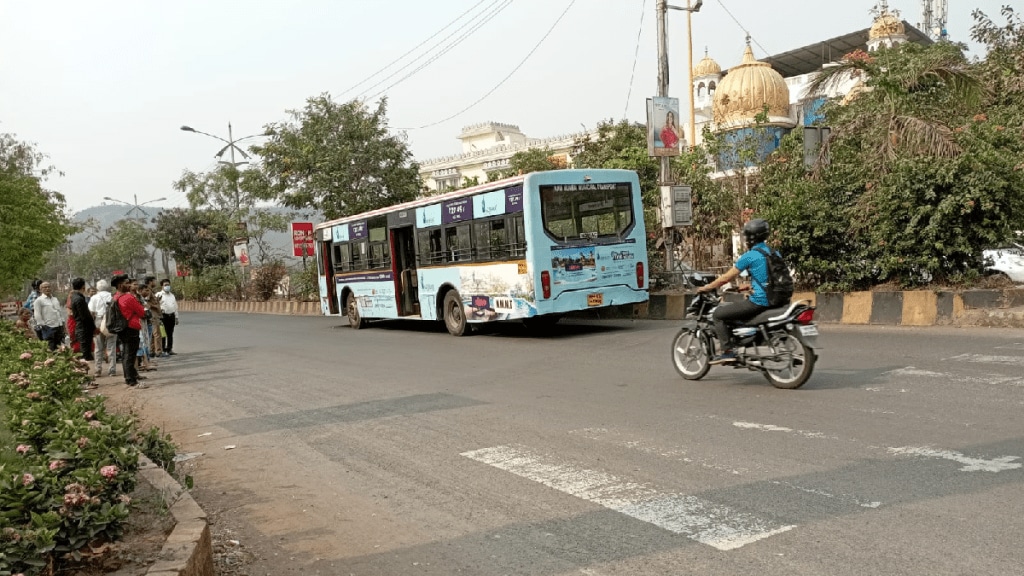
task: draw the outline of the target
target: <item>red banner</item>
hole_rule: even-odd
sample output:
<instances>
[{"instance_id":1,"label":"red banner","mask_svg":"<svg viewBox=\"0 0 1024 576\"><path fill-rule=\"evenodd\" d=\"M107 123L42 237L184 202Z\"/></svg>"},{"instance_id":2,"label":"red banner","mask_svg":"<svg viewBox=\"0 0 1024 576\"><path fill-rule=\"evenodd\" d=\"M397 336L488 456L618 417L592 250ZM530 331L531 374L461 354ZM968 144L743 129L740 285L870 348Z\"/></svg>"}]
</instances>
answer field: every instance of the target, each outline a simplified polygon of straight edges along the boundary
<instances>
[{"instance_id":1,"label":"red banner","mask_svg":"<svg viewBox=\"0 0 1024 576\"><path fill-rule=\"evenodd\" d=\"M309 222L292 222L291 227L293 242L293 255L297 257L310 256L314 256L314 240L313 223Z\"/></svg>"}]
</instances>

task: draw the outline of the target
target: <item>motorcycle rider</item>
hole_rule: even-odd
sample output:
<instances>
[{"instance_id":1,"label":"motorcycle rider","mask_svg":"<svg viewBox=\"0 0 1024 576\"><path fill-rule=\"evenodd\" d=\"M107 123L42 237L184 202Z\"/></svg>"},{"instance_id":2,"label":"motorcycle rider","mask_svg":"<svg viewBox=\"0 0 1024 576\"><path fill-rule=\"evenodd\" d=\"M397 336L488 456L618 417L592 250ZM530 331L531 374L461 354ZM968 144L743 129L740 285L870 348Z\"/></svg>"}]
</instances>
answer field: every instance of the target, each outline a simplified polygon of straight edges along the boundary
<instances>
[{"instance_id":1,"label":"motorcycle rider","mask_svg":"<svg viewBox=\"0 0 1024 576\"><path fill-rule=\"evenodd\" d=\"M735 263L733 267L708 284L697 289L698 293L711 291L737 278L743 271L747 271L752 280L752 294L745 300L719 305L712 316L720 345L720 353L711 360L710 364L722 364L734 361L736 356L730 330L726 323L748 320L770 307L765 288L769 280L767 258L754 249L759 248L770 254L771 249L765 243L770 233L770 227L767 221L760 219L752 219L745 224L742 231L746 241L747 251Z\"/></svg>"}]
</instances>

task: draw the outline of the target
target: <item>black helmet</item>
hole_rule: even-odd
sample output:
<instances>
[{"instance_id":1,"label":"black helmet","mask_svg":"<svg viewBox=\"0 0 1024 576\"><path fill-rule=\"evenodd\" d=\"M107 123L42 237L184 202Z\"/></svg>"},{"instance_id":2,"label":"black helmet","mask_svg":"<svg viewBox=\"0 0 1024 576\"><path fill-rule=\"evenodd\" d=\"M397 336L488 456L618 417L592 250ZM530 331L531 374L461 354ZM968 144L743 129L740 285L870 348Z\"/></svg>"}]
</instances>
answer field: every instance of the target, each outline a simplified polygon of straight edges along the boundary
<instances>
[{"instance_id":1,"label":"black helmet","mask_svg":"<svg viewBox=\"0 0 1024 576\"><path fill-rule=\"evenodd\" d=\"M770 227L767 221L760 219L754 219L747 222L743 227L743 231L748 247L764 241L768 239L770 231Z\"/></svg>"}]
</instances>

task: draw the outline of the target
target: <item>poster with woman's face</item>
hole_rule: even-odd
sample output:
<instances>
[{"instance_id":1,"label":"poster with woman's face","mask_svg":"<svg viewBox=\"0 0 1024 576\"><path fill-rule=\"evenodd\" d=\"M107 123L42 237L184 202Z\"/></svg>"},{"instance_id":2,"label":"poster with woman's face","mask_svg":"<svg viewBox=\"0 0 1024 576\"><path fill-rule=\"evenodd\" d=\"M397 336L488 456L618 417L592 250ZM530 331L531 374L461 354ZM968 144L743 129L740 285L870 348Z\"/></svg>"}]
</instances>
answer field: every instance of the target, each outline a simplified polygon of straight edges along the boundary
<instances>
[{"instance_id":1,"label":"poster with woman's face","mask_svg":"<svg viewBox=\"0 0 1024 576\"><path fill-rule=\"evenodd\" d=\"M655 97L647 99L647 119L649 155L654 157L675 156L680 155L680 146L683 139L683 134L679 121L679 98Z\"/></svg>"}]
</instances>

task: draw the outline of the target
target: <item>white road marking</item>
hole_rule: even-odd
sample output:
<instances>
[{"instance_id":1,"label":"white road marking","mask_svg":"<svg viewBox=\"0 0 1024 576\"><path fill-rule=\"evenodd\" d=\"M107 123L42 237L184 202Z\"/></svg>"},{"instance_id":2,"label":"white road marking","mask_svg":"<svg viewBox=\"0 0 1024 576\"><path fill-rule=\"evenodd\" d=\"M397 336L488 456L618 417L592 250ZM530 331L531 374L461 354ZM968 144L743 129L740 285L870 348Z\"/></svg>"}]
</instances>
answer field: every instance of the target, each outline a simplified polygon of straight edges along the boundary
<instances>
[{"instance_id":1,"label":"white road marking","mask_svg":"<svg viewBox=\"0 0 1024 576\"><path fill-rule=\"evenodd\" d=\"M913 366L908 366L908 367L892 370L884 373L884 375L903 376L923 376L944 377L948 377L951 375L940 372L936 372L919 369Z\"/></svg>"},{"instance_id":2,"label":"white road marking","mask_svg":"<svg viewBox=\"0 0 1024 576\"><path fill-rule=\"evenodd\" d=\"M685 494L673 493L660 493L649 485L621 480L612 474L580 468L570 464L557 463L528 451L508 446L498 446L465 452L461 455L632 517L721 550L730 550L793 529L796 525L780 525Z\"/></svg>"},{"instance_id":3,"label":"white road marking","mask_svg":"<svg viewBox=\"0 0 1024 576\"><path fill-rule=\"evenodd\" d=\"M1006 364L1019 365L1024 366L1024 356L1006 356L992 355L970 354L962 354L960 355L944 359L947 361L959 361L977 363L985 363Z\"/></svg>"},{"instance_id":4,"label":"white road marking","mask_svg":"<svg viewBox=\"0 0 1024 576\"><path fill-rule=\"evenodd\" d=\"M607 442L611 444L644 453L671 459L689 464L694 464L704 468L724 472L735 475L741 475L747 472L746 468L734 468L719 464L711 460L690 457L684 448L664 448L650 445L640 440L626 440L611 437L620 437L621 433L617 431L613 432L605 428L585 428L570 431L569 434L581 436L591 440ZM613 438L606 441L606 437Z\"/></svg>"},{"instance_id":5,"label":"white road marking","mask_svg":"<svg viewBox=\"0 0 1024 576\"><path fill-rule=\"evenodd\" d=\"M863 501L853 495L845 494L836 495L821 489L804 487L799 485L784 481L771 481L772 484L787 487L811 494L828 498L852 501L861 507L870 508L878 508L882 502L874 501Z\"/></svg>"},{"instance_id":6,"label":"white road marking","mask_svg":"<svg viewBox=\"0 0 1024 576\"><path fill-rule=\"evenodd\" d=\"M909 454L937 458L941 458L964 464L960 471L970 472L975 471L998 472L1021 468L1023 464L1012 462L1021 458L1017 456L1003 456L989 460L969 457L959 452L947 450L941 450L925 447L889 447L888 452L895 454Z\"/></svg>"},{"instance_id":7,"label":"white road marking","mask_svg":"<svg viewBox=\"0 0 1024 576\"><path fill-rule=\"evenodd\" d=\"M771 432L781 432L792 433L809 438L822 439L833 439L838 440L838 438L829 436L819 432L799 430L795 430L790 428L768 424L764 424L736 421L732 426L745 429L752 429Z\"/></svg>"},{"instance_id":8,"label":"white road marking","mask_svg":"<svg viewBox=\"0 0 1024 576\"><path fill-rule=\"evenodd\" d=\"M999 349L1019 350L1024 351L1024 343L1020 342L1010 344L993 347Z\"/></svg>"}]
</instances>

